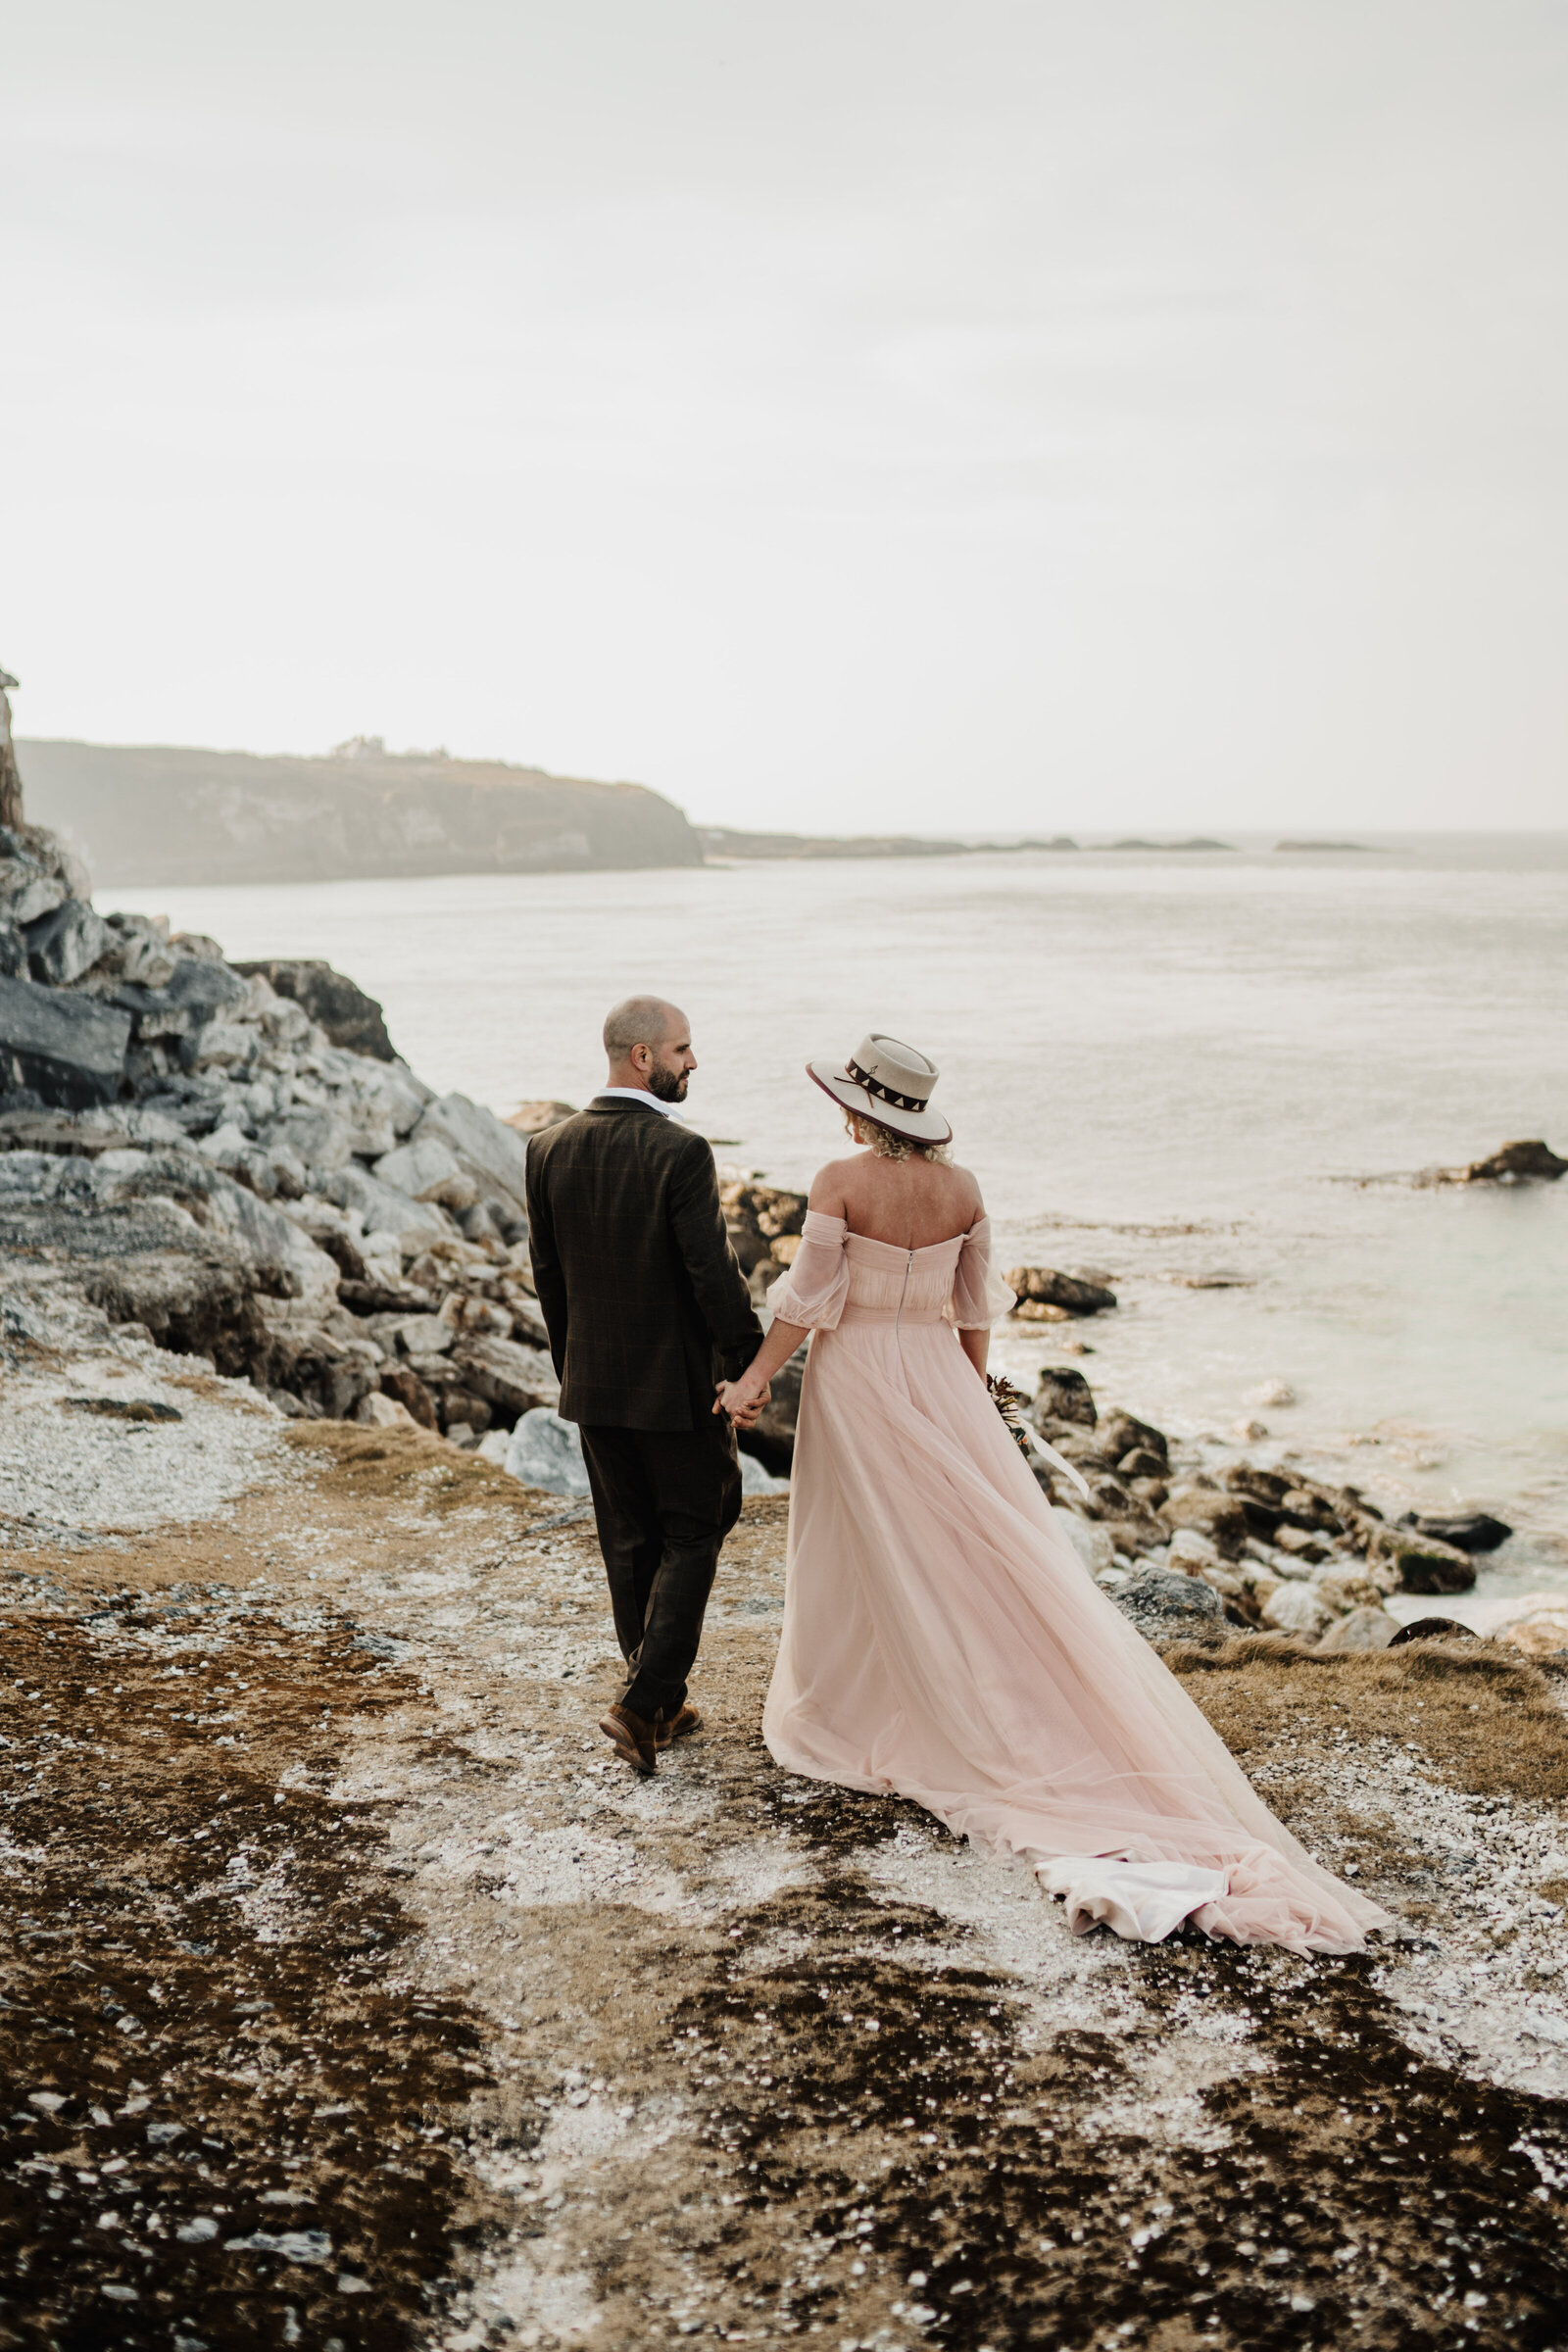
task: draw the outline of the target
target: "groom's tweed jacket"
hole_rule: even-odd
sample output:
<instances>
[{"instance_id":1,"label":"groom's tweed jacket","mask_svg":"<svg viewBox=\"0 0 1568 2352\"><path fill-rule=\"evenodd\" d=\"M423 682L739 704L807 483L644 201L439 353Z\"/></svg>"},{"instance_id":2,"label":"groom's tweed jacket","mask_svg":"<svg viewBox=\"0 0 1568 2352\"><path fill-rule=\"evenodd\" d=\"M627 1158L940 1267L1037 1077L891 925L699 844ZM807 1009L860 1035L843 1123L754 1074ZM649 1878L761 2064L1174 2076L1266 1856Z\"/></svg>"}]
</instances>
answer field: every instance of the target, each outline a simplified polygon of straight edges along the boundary
<instances>
[{"instance_id":1,"label":"groom's tweed jacket","mask_svg":"<svg viewBox=\"0 0 1568 2352\"><path fill-rule=\"evenodd\" d=\"M575 1423L655 1431L690 1430L711 1412L716 1377L737 1377L761 1344L761 1330L725 1230L711 1150L705 1138L654 1108L621 1099L593 1102L587 1109L530 1139L526 1182L533 1276L562 1388L560 1413Z\"/></svg>"}]
</instances>

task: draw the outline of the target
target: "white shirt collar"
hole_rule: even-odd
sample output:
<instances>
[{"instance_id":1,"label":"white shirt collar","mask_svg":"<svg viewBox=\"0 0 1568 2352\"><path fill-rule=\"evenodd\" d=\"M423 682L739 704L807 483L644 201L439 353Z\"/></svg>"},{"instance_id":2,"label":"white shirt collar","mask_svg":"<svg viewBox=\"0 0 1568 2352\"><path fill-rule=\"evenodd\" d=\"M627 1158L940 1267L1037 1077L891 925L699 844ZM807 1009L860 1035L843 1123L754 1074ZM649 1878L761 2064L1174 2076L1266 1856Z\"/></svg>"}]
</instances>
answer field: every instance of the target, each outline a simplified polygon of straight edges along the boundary
<instances>
[{"instance_id":1,"label":"white shirt collar","mask_svg":"<svg viewBox=\"0 0 1568 2352\"><path fill-rule=\"evenodd\" d=\"M608 1086L599 1090L595 1100L626 1100L654 1109L666 1117L680 1119L675 1105L664 1102L647 1090L625 1087Z\"/></svg>"}]
</instances>

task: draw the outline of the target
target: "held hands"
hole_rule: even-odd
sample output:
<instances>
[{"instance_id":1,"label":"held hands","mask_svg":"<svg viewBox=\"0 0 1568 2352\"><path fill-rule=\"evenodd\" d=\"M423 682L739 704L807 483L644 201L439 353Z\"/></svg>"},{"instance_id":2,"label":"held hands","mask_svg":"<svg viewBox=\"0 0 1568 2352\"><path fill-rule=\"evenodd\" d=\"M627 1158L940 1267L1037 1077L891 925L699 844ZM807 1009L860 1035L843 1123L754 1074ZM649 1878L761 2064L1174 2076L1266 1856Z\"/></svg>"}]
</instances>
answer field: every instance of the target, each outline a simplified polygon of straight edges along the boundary
<instances>
[{"instance_id":1,"label":"held hands","mask_svg":"<svg viewBox=\"0 0 1568 2352\"><path fill-rule=\"evenodd\" d=\"M766 1383L758 1388L747 1375L737 1382L718 1382L713 1412L726 1414L737 1429L753 1428L770 1399L770 1388Z\"/></svg>"}]
</instances>

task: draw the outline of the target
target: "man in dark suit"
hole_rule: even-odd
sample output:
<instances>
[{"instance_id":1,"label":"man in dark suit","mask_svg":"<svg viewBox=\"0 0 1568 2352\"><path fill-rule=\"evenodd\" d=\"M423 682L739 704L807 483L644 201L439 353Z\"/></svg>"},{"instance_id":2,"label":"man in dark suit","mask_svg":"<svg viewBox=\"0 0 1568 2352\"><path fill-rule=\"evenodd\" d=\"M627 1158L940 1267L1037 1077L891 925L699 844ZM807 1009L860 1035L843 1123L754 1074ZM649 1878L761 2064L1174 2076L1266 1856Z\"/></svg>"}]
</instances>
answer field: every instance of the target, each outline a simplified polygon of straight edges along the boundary
<instances>
[{"instance_id":1,"label":"man in dark suit","mask_svg":"<svg viewBox=\"0 0 1568 2352\"><path fill-rule=\"evenodd\" d=\"M584 1111L530 1139L526 1185L533 1276L562 1388L559 1412L579 1425L617 1635L631 1680L600 1724L623 1759L645 1774L654 1772L657 1749L700 1727L685 1694L722 1542L740 1513L741 1486L733 1428L714 1408L716 1382L740 1375L760 1344L761 1330L724 1227L710 1145L672 1114L697 1065L684 1014L657 999L637 998L615 1007L604 1025L609 1083Z\"/></svg>"}]
</instances>

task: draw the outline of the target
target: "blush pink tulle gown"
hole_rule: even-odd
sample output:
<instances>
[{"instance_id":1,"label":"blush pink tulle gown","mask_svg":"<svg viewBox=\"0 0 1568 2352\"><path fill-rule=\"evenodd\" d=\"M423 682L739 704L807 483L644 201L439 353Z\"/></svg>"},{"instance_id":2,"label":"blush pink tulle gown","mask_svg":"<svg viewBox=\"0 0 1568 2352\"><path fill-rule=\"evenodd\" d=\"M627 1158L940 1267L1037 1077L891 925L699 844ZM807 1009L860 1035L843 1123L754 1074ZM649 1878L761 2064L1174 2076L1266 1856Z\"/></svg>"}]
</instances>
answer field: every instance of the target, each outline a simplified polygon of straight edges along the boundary
<instances>
[{"instance_id":1,"label":"blush pink tulle gown","mask_svg":"<svg viewBox=\"0 0 1568 2352\"><path fill-rule=\"evenodd\" d=\"M918 1802L962 1837L1026 1857L1080 1932L1101 1921L1124 1936L1157 1941L1188 1917L1205 1934L1304 1952L1352 1952L1389 1915L1319 1867L1272 1815L1178 1681L1091 1578L963 1352L956 1330L988 1327L1012 1301L989 1265L989 1225L913 1252L851 1233L840 1218L808 1211L795 1263L769 1296L774 1316L812 1331L794 1458L783 1637L762 1721L769 1752L784 1769L865 1791L896 1791Z\"/></svg>"}]
</instances>

